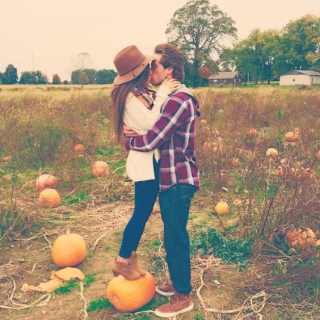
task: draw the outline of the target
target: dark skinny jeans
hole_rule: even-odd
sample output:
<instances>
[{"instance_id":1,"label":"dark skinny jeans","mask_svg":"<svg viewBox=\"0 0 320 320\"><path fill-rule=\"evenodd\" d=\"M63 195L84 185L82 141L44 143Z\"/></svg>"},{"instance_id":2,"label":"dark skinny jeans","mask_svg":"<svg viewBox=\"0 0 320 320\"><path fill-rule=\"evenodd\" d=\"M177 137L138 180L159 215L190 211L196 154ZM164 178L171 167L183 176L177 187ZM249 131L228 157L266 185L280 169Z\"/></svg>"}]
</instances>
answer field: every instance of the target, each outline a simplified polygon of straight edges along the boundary
<instances>
[{"instance_id":1,"label":"dark skinny jeans","mask_svg":"<svg viewBox=\"0 0 320 320\"><path fill-rule=\"evenodd\" d=\"M151 180L135 182L134 187L135 191L134 208L133 214L131 218L127 224L124 230L121 247L120 246L119 256L125 258L130 258L132 251L136 251L138 247L140 240L145 228L147 222L149 218L158 195L159 189L159 164L154 159L154 165L155 179Z\"/></svg>"}]
</instances>

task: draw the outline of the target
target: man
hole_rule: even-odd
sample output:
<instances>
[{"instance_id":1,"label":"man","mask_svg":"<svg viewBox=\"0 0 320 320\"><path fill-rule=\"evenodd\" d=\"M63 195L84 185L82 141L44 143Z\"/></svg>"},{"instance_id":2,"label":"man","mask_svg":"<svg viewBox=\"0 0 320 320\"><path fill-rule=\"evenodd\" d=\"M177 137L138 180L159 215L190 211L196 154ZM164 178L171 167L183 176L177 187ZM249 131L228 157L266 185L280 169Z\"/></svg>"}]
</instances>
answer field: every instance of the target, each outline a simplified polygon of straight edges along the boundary
<instances>
[{"instance_id":1,"label":"man","mask_svg":"<svg viewBox=\"0 0 320 320\"><path fill-rule=\"evenodd\" d=\"M196 164L194 147L195 137L195 121L200 114L198 110L198 103L185 86L181 84L181 87L172 93L162 106L161 116L151 130L146 134L126 139L126 149L146 152L157 148L161 151L160 174L160 186L159 201L164 228L164 245L166 252L166 257L171 281L168 285L157 286L156 291L160 294L168 296L173 295L172 300L156 309L155 314L160 317L168 318L193 309L193 303L191 297L191 275L190 246L187 225L191 202L194 194L199 188L199 171ZM168 44L162 44L155 47L155 58L151 66L151 83L158 86L166 79L174 78L182 82L184 77L184 60L181 51L175 46Z\"/></svg>"}]
</instances>

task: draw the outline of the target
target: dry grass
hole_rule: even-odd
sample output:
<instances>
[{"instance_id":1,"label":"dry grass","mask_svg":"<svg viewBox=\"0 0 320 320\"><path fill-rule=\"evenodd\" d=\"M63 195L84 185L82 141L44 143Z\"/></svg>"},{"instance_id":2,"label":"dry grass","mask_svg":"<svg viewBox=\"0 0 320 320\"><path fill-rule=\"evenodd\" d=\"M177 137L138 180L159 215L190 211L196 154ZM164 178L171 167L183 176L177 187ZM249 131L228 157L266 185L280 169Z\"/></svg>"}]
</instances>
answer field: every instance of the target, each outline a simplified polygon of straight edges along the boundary
<instances>
[{"instance_id":1,"label":"dry grass","mask_svg":"<svg viewBox=\"0 0 320 320\"><path fill-rule=\"evenodd\" d=\"M228 237L241 240L253 239L253 251L250 271L241 276L242 288L245 298L239 300L250 304L250 299L261 292L268 294L268 299L261 313L271 319L290 319L317 318L319 301L320 279L319 253L312 245L304 250L289 250L284 238L286 230L296 227L312 228L319 238L319 186L320 162L315 155L320 149L320 91L262 87L258 88L196 89L194 93L200 103L202 114L197 126L198 134L196 143L197 159L201 172L201 189L195 197L194 205L197 219L189 222L197 228L204 220L207 227L213 225ZM110 86L85 87L82 91L79 87L60 86L36 87L22 86L2 87L0 93L0 159L9 156L11 160L0 162L0 237L4 247L11 243L34 243L45 237L53 237L63 229L76 224L80 232L91 232L90 245L92 256L97 257L96 248L113 232L120 231L126 220L126 215L117 214L117 206L132 201L132 184L126 177L124 168L126 151L113 140L112 107L110 99ZM62 204L48 213L37 205L38 192L35 188L35 180L40 173L53 173L58 179L57 189L62 196ZM111 173L106 179L96 179L91 174L91 165L96 159L105 161L111 166ZM218 219L213 214L215 204L220 200L228 201L231 213ZM193 261L194 269L206 275L208 257L204 255ZM103 215L106 206L114 206L111 212L122 220L111 227ZM299 140L293 144L284 140L284 134L299 127ZM216 317L227 319L242 319L238 305L226 307L239 312L229 316L215 313ZM85 146L85 155L74 154L73 147L78 142ZM200 308L208 320L213 317L205 300ZM275 158L266 157L266 150L272 147L278 150L279 156ZM43 262L43 267L50 267L50 261ZM144 241L141 248L150 249ZM235 297L235 293L230 291L230 297ZM264 298L259 296L260 306ZM195 287L201 288L200 280ZM226 265L221 265L221 272Z\"/></svg>"}]
</instances>

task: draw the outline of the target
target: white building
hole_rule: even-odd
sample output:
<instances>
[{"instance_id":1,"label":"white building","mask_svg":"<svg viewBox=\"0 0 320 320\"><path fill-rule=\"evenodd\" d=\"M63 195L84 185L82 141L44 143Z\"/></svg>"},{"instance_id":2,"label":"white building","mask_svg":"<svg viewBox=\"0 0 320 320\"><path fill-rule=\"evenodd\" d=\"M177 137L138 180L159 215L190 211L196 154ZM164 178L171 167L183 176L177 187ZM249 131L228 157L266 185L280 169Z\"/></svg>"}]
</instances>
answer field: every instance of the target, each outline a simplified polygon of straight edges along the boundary
<instances>
[{"instance_id":1,"label":"white building","mask_svg":"<svg viewBox=\"0 0 320 320\"><path fill-rule=\"evenodd\" d=\"M316 85L320 85L320 73L315 71L309 70L294 70L290 72L281 76L280 77L280 86L283 85L288 85L286 86L293 85L304 85L309 86Z\"/></svg>"}]
</instances>

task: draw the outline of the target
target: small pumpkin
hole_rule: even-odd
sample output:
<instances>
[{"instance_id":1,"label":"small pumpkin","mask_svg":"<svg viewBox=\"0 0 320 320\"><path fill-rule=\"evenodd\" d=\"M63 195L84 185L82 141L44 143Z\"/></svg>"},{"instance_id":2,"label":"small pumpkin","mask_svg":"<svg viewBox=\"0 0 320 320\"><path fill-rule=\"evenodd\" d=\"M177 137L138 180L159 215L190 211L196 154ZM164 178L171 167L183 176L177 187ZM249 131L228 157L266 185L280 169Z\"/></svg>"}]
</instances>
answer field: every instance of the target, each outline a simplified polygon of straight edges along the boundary
<instances>
[{"instance_id":1,"label":"small pumpkin","mask_svg":"<svg viewBox=\"0 0 320 320\"><path fill-rule=\"evenodd\" d=\"M92 174L96 177L103 177L109 174L109 165L105 162L101 161L97 161L93 163L91 169Z\"/></svg>"},{"instance_id":2,"label":"small pumpkin","mask_svg":"<svg viewBox=\"0 0 320 320\"><path fill-rule=\"evenodd\" d=\"M252 128L250 128L247 133L247 135L252 136L256 136L258 133L256 129Z\"/></svg>"},{"instance_id":3,"label":"small pumpkin","mask_svg":"<svg viewBox=\"0 0 320 320\"><path fill-rule=\"evenodd\" d=\"M240 160L237 158L232 158L231 161L232 168L233 166L234 168L239 166L240 164Z\"/></svg>"},{"instance_id":4,"label":"small pumpkin","mask_svg":"<svg viewBox=\"0 0 320 320\"><path fill-rule=\"evenodd\" d=\"M2 161L5 162L11 162L12 161L12 157L10 156L6 156L2 158Z\"/></svg>"},{"instance_id":5,"label":"small pumpkin","mask_svg":"<svg viewBox=\"0 0 320 320\"><path fill-rule=\"evenodd\" d=\"M41 191L42 190L45 188L55 188L55 187L57 184L57 180L54 175L48 174L43 174L39 176L36 181L36 186L37 190Z\"/></svg>"},{"instance_id":6,"label":"small pumpkin","mask_svg":"<svg viewBox=\"0 0 320 320\"><path fill-rule=\"evenodd\" d=\"M310 244L311 245L315 246L317 241L314 232L309 228L307 228L303 230L300 228L296 228L298 229L289 230L286 232L285 237L287 243L290 248L294 248L299 249L303 248Z\"/></svg>"},{"instance_id":7,"label":"small pumpkin","mask_svg":"<svg viewBox=\"0 0 320 320\"><path fill-rule=\"evenodd\" d=\"M146 304L151 301L155 293L155 280L153 276L148 272L143 276L136 280L127 280L121 275L114 278L110 281L107 287L107 296L111 304L117 309L121 311L131 312L136 310L140 308Z\"/></svg>"},{"instance_id":8,"label":"small pumpkin","mask_svg":"<svg viewBox=\"0 0 320 320\"><path fill-rule=\"evenodd\" d=\"M287 132L285 135L285 141L288 142L295 142L299 140L299 135L297 131L293 132Z\"/></svg>"},{"instance_id":9,"label":"small pumpkin","mask_svg":"<svg viewBox=\"0 0 320 320\"><path fill-rule=\"evenodd\" d=\"M208 150L212 148L212 143L210 141L206 141L205 143L204 141L203 147Z\"/></svg>"},{"instance_id":10,"label":"small pumpkin","mask_svg":"<svg viewBox=\"0 0 320 320\"><path fill-rule=\"evenodd\" d=\"M76 144L74 147L74 152L78 153L79 154L83 154L85 150L85 147L81 144Z\"/></svg>"},{"instance_id":11,"label":"small pumpkin","mask_svg":"<svg viewBox=\"0 0 320 320\"><path fill-rule=\"evenodd\" d=\"M68 229L67 234L61 235L56 239L53 245L52 250L52 259L55 265L62 268L65 267L72 267L77 265L84 261L86 254L86 244L82 236L78 234L74 233L70 233Z\"/></svg>"},{"instance_id":12,"label":"small pumpkin","mask_svg":"<svg viewBox=\"0 0 320 320\"><path fill-rule=\"evenodd\" d=\"M42 190L39 196L38 201L39 205L42 207L48 208L50 207L54 207L60 204L61 201L59 193L58 194L57 190L51 188L47 188L43 190Z\"/></svg>"},{"instance_id":13,"label":"small pumpkin","mask_svg":"<svg viewBox=\"0 0 320 320\"><path fill-rule=\"evenodd\" d=\"M278 156L278 152L277 149L273 148L269 148L268 150L267 148L266 155L267 157L271 157L274 158Z\"/></svg>"},{"instance_id":14,"label":"small pumpkin","mask_svg":"<svg viewBox=\"0 0 320 320\"><path fill-rule=\"evenodd\" d=\"M228 214L229 210L229 206L227 202L223 201L219 201L216 205L215 208L215 212L219 215L223 215Z\"/></svg>"}]
</instances>

